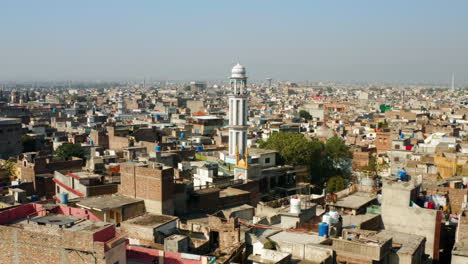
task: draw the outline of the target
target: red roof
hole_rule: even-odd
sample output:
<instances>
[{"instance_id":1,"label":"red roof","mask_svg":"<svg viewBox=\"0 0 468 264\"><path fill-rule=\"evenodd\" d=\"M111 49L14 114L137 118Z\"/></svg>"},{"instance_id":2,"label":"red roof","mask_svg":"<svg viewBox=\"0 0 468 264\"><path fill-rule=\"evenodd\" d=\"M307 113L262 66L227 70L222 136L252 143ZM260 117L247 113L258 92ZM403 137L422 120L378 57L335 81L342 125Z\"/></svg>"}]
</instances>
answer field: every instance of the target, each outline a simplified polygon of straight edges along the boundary
<instances>
[{"instance_id":1,"label":"red roof","mask_svg":"<svg viewBox=\"0 0 468 264\"><path fill-rule=\"evenodd\" d=\"M207 114L206 113L202 111L199 111L195 113L191 116L207 116Z\"/></svg>"}]
</instances>

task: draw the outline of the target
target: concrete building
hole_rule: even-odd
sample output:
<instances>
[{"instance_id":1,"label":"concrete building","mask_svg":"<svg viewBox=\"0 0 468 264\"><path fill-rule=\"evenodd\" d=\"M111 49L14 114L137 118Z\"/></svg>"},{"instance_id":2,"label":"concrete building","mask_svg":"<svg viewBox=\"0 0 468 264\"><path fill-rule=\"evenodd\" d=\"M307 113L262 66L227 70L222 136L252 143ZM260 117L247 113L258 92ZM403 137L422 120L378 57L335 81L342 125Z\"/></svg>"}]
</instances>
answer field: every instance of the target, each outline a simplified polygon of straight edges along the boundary
<instances>
[{"instance_id":1,"label":"concrete building","mask_svg":"<svg viewBox=\"0 0 468 264\"><path fill-rule=\"evenodd\" d=\"M452 255L451 264L461 264L468 263L468 210L464 210L459 216L459 222L458 224L456 238L454 247L452 251ZM464 204L468 206L468 203L464 202L467 204Z\"/></svg>"},{"instance_id":2,"label":"concrete building","mask_svg":"<svg viewBox=\"0 0 468 264\"><path fill-rule=\"evenodd\" d=\"M102 221L117 224L144 214L145 212L145 206L143 200L142 200L120 195L103 195L105 196L92 197L81 199L75 205L90 211L98 218Z\"/></svg>"},{"instance_id":3,"label":"concrete building","mask_svg":"<svg viewBox=\"0 0 468 264\"><path fill-rule=\"evenodd\" d=\"M108 183L103 183L103 176L98 174L90 173L85 171L75 172L71 172L55 171L53 180L56 185L56 190L55 199L59 201L60 194L66 193L69 199L81 198L116 193L118 189L118 184Z\"/></svg>"},{"instance_id":4,"label":"concrete building","mask_svg":"<svg viewBox=\"0 0 468 264\"><path fill-rule=\"evenodd\" d=\"M382 190L382 219L385 230L405 233L422 236L426 237L426 242L425 253L435 260L439 260L439 253L441 246L442 211L423 208L411 207L412 201L416 201L419 193L419 185L416 185L412 182L384 182Z\"/></svg>"},{"instance_id":5,"label":"concrete building","mask_svg":"<svg viewBox=\"0 0 468 264\"><path fill-rule=\"evenodd\" d=\"M372 264L420 264L424 262L425 237L421 236L389 231L385 230L380 232L374 231L348 229L343 232L343 238L337 239L333 239L333 248L336 253L336 259L337 263L341 263L352 264L356 263L363 264L367 263Z\"/></svg>"},{"instance_id":6,"label":"concrete building","mask_svg":"<svg viewBox=\"0 0 468 264\"><path fill-rule=\"evenodd\" d=\"M178 218L174 216L164 215L159 215L146 213L146 214L127 220L121 223L121 230L129 240L129 244L157 248L165 244L165 239L177 232Z\"/></svg>"}]
</instances>

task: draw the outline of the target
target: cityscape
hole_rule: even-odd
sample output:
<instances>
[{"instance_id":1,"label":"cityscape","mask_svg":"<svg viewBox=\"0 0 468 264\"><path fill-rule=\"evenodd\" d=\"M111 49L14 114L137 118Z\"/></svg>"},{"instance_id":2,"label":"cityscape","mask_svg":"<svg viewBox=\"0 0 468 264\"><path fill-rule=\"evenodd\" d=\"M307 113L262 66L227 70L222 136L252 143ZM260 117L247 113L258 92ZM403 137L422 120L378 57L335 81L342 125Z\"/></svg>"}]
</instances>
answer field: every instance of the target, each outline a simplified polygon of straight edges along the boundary
<instances>
[{"instance_id":1,"label":"cityscape","mask_svg":"<svg viewBox=\"0 0 468 264\"><path fill-rule=\"evenodd\" d=\"M82 1L74 3L63 1L26 1L22 3L1 3L5 15L0 20L0 33L0 107L0 263L66 264L79 263L110 264L290 264L468 264L468 48L468 2L454 1L452 5L435 1L356 2L300 1L296 3L260 1L166 3L161 1Z\"/></svg>"}]
</instances>

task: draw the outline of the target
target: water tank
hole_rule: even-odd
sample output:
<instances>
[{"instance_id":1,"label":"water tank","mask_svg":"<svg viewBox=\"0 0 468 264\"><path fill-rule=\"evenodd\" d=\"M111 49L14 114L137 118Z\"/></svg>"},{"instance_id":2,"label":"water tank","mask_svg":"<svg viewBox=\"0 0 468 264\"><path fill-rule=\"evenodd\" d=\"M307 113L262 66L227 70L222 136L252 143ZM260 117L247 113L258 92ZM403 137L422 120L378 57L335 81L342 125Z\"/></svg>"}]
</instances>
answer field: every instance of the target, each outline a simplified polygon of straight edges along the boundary
<instances>
[{"instance_id":1,"label":"water tank","mask_svg":"<svg viewBox=\"0 0 468 264\"><path fill-rule=\"evenodd\" d=\"M329 214L331 219L330 220L331 224L333 225L338 223L339 221L339 217L340 217L339 213L335 210L330 210Z\"/></svg>"},{"instance_id":2,"label":"water tank","mask_svg":"<svg viewBox=\"0 0 468 264\"><path fill-rule=\"evenodd\" d=\"M196 149L196 151L202 151L203 150L203 146L197 146Z\"/></svg>"},{"instance_id":3,"label":"water tank","mask_svg":"<svg viewBox=\"0 0 468 264\"><path fill-rule=\"evenodd\" d=\"M329 225L325 222L321 222L320 224L319 222L318 229L318 235L324 237L328 235Z\"/></svg>"},{"instance_id":4,"label":"water tank","mask_svg":"<svg viewBox=\"0 0 468 264\"><path fill-rule=\"evenodd\" d=\"M39 200L37 195L32 195L31 198L31 202L35 202Z\"/></svg>"},{"instance_id":5,"label":"water tank","mask_svg":"<svg viewBox=\"0 0 468 264\"><path fill-rule=\"evenodd\" d=\"M66 193L62 192L64 193L60 193L60 198L59 196L60 200L60 203L67 204L68 202L68 193Z\"/></svg>"},{"instance_id":6,"label":"water tank","mask_svg":"<svg viewBox=\"0 0 468 264\"><path fill-rule=\"evenodd\" d=\"M93 146L94 145L94 141L92 140L90 140L90 145Z\"/></svg>"},{"instance_id":7,"label":"water tank","mask_svg":"<svg viewBox=\"0 0 468 264\"><path fill-rule=\"evenodd\" d=\"M156 152L158 152L162 151L162 147L160 146L156 146L155 149Z\"/></svg>"},{"instance_id":8,"label":"water tank","mask_svg":"<svg viewBox=\"0 0 468 264\"><path fill-rule=\"evenodd\" d=\"M290 201L290 213L299 214L301 211L301 199L298 197L292 197Z\"/></svg>"},{"instance_id":9,"label":"water tank","mask_svg":"<svg viewBox=\"0 0 468 264\"><path fill-rule=\"evenodd\" d=\"M397 170L397 177L399 177L401 181L406 181L408 180L408 176L406 172L406 171L399 170L398 172Z\"/></svg>"},{"instance_id":10,"label":"water tank","mask_svg":"<svg viewBox=\"0 0 468 264\"><path fill-rule=\"evenodd\" d=\"M329 213L327 213L323 215L322 218L322 222L324 222L328 224L329 226L331 223L331 217Z\"/></svg>"},{"instance_id":11,"label":"water tank","mask_svg":"<svg viewBox=\"0 0 468 264\"><path fill-rule=\"evenodd\" d=\"M180 133L180 138L183 139L185 138L185 133Z\"/></svg>"},{"instance_id":12,"label":"water tank","mask_svg":"<svg viewBox=\"0 0 468 264\"><path fill-rule=\"evenodd\" d=\"M181 151L185 150L185 146L181 145L183 146L180 146L180 150L183 150Z\"/></svg>"}]
</instances>

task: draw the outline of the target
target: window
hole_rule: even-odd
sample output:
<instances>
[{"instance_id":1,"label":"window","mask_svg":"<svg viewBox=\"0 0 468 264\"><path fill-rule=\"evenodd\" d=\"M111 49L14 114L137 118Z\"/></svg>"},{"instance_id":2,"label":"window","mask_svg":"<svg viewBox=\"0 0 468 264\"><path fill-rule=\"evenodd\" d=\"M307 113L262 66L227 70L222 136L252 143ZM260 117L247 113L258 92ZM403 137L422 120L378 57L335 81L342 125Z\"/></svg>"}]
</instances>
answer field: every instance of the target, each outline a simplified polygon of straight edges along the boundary
<instances>
[{"instance_id":1,"label":"window","mask_svg":"<svg viewBox=\"0 0 468 264\"><path fill-rule=\"evenodd\" d=\"M399 157L395 157L394 160L395 162L399 162Z\"/></svg>"},{"instance_id":2,"label":"window","mask_svg":"<svg viewBox=\"0 0 468 264\"><path fill-rule=\"evenodd\" d=\"M265 163L268 164L270 163L270 158L265 158Z\"/></svg>"},{"instance_id":3,"label":"window","mask_svg":"<svg viewBox=\"0 0 468 264\"><path fill-rule=\"evenodd\" d=\"M400 145L395 145L395 149L398 149L396 150L400 149Z\"/></svg>"}]
</instances>

